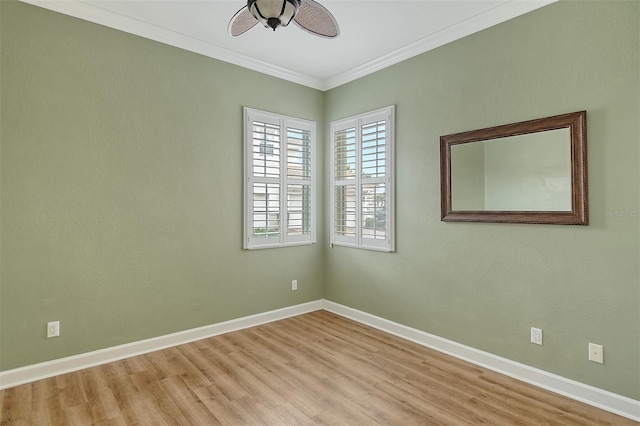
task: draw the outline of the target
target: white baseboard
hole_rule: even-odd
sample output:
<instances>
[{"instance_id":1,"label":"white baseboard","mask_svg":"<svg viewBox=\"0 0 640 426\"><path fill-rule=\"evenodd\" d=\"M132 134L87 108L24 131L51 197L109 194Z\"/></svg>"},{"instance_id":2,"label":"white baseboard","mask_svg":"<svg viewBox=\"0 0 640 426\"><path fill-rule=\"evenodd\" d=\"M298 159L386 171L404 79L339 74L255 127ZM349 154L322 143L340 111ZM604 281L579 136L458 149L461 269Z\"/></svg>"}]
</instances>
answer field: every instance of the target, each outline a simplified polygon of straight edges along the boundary
<instances>
[{"instance_id":1,"label":"white baseboard","mask_svg":"<svg viewBox=\"0 0 640 426\"><path fill-rule=\"evenodd\" d=\"M640 421L640 402L617 394L575 381L467 346L333 302L323 299L306 303L162 336L103 349L5 371L0 373L0 390L11 387L159 350L226 333L251 327L323 309L419 344L551 391L636 421Z\"/></svg>"},{"instance_id":2,"label":"white baseboard","mask_svg":"<svg viewBox=\"0 0 640 426\"><path fill-rule=\"evenodd\" d=\"M191 342L226 333L251 327L322 309L322 300L310 302L214 324L157 337L54 360L0 372L0 389L3 389L103 364Z\"/></svg>"},{"instance_id":3,"label":"white baseboard","mask_svg":"<svg viewBox=\"0 0 640 426\"><path fill-rule=\"evenodd\" d=\"M326 310L380 330L486 368L576 400L636 421L640 421L640 401L636 400L572 380L470 347L397 323L339 304L323 299L322 308Z\"/></svg>"}]
</instances>

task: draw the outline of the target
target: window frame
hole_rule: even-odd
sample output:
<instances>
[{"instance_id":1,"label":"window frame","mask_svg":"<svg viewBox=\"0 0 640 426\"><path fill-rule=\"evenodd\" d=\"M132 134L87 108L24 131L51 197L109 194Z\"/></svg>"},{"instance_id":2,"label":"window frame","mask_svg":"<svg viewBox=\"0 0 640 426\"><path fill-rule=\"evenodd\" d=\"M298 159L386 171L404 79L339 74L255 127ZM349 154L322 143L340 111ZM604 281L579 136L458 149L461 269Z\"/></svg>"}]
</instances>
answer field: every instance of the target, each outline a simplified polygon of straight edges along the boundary
<instances>
[{"instance_id":1,"label":"window frame","mask_svg":"<svg viewBox=\"0 0 640 426\"><path fill-rule=\"evenodd\" d=\"M243 248L247 250L286 247L291 246L308 245L316 243L316 220L317 215L316 204L317 195L316 174L316 122L245 107L243 107L243 214L244 218L243 229ZM264 123L269 125L278 126L280 133L280 140L279 177L266 177L254 176L253 170L254 166L254 145L253 126L254 122ZM253 187L255 183L267 183L271 185L278 185L279 189L279 232L277 236L268 236L256 237L254 233L254 222L255 216ZM287 175L288 169L288 143L287 132L289 128L309 132L309 153L310 157L309 166L309 179L292 179ZM288 197L290 185L308 186L310 191L308 228L308 232L300 235L288 235L289 221L288 214L290 210ZM265 155L270 155L266 142L264 148L259 150ZM270 150L273 154L273 145Z\"/></svg>"},{"instance_id":2,"label":"window frame","mask_svg":"<svg viewBox=\"0 0 640 426\"><path fill-rule=\"evenodd\" d=\"M395 107L394 105L331 122L330 173L330 241L332 248L334 245L386 252L395 252L395 135ZM385 239L363 238L362 214L363 206L362 190L363 182L371 184L384 184L385 190ZM377 122L385 122L385 177L374 177L364 178L362 171L362 155L363 145L362 128ZM347 179L336 180L336 133L355 129L355 177L352 181ZM336 192L338 187L345 187L355 185L355 231L353 237L336 232Z\"/></svg>"}]
</instances>

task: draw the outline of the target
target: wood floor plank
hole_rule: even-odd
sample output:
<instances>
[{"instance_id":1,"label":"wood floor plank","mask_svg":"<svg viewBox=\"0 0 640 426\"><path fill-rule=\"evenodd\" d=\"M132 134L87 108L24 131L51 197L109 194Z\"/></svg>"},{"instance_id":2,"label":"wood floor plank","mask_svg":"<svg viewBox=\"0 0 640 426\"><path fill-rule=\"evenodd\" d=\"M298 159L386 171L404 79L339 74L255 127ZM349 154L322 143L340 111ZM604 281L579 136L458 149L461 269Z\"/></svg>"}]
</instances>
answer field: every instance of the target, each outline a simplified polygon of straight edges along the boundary
<instances>
[{"instance_id":1,"label":"wood floor plank","mask_svg":"<svg viewBox=\"0 0 640 426\"><path fill-rule=\"evenodd\" d=\"M95 394L88 398L93 422L98 423L109 420L113 418L122 417L121 415L119 406L113 394L110 389L101 389Z\"/></svg>"},{"instance_id":2,"label":"wood floor plank","mask_svg":"<svg viewBox=\"0 0 640 426\"><path fill-rule=\"evenodd\" d=\"M30 420L32 405L32 387L28 386L19 386L0 392L0 397L1 405L0 418L1 420L0 425L9 424L27 424Z\"/></svg>"},{"instance_id":3,"label":"wood floor plank","mask_svg":"<svg viewBox=\"0 0 640 426\"><path fill-rule=\"evenodd\" d=\"M91 406L87 403L73 406L67 410L68 416L68 421L70 425L76 425L80 426L93 424L93 418L91 410Z\"/></svg>"},{"instance_id":4,"label":"wood floor plank","mask_svg":"<svg viewBox=\"0 0 640 426\"><path fill-rule=\"evenodd\" d=\"M630 420L446 355L325 311L319 311L258 326L0 391L0 425L62 426L67 425L279 425L478 425L608 425L623 426L640 424Z\"/></svg>"},{"instance_id":5,"label":"wood floor plank","mask_svg":"<svg viewBox=\"0 0 640 426\"><path fill-rule=\"evenodd\" d=\"M87 400L81 375L75 374L66 374L56 377L57 388L59 389L61 404L63 408L68 409L86 403Z\"/></svg>"},{"instance_id":6,"label":"wood floor plank","mask_svg":"<svg viewBox=\"0 0 640 426\"><path fill-rule=\"evenodd\" d=\"M94 425L99 426L128 426L126 422L121 416L117 416L117 417L105 420L98 423L93 423Z\"/></svg>"},{"instance_id":7,"label":"wood floor plank","mask_svg":"<svg viewBox=\"0 0 640 426\"><path fill-rule=\"evenodd\" d=\"M173 401L189 424L200 425L210 425L219 424L215 416L207 410L206 406L202 402L189 386L187 381L181 376L172 376L162 380L161 385L164 390L166 396Z\"/></svg>"},{"instance_id":8,"label":"wood floor plank","mask_svg":"<svg viewBox=\"0 0 640 426\"><path fill-rule=\"evenodd\" d=\"M272 392L280 395L283 401L290 404L311 417L321 411L318 407L312 395L305 392L301 392L292 385L291 381L286 381L292 377L282 370L291 368L287 365L269 358L265 359L255 358L241 352L235 356L244 356L252 361L245 364L246 368L249 373L255 376L263 383L270 388ZM279 406L278 401L274 405Z\"/></svg>"},{"instance_id":9,"label":"wood floor plank","mask_svg":"<svg viewBox=\"0 0 640 426\"><path fill-rule=\"evenodd\" d=\"M240 425L245 423L242 419L236 412L231 402L224 397L219 397L214 384L206 388L202 388L194 391L200 400L207 409L216 419L219 424L226 425Z\"/></svg>"},{"instance_id":10,"label":"wood floor plank","mask_svg":"<svg viewBox=\"0 0 640 426\"><path fill-rule=\"evenodd\" d=\"M59 395L53 394L47 398L40 398L33 401L31 417L31 423L37 425L50 425L69 424L66 414L66 411L63 411L60 404Z\"/></svg>"},{"instance_id":11,"label":"wood floor plank","mask_svg":"<svg viewBox=\"0 0 640 426\"><path fill-rule=\"evenodd\" d=\"M53 395L57 393L56 381L55 377L34 382L30 385L32 389L32 397L33 401L37 401L42 399L46 399Z\"/></svg>"}]
</instances>

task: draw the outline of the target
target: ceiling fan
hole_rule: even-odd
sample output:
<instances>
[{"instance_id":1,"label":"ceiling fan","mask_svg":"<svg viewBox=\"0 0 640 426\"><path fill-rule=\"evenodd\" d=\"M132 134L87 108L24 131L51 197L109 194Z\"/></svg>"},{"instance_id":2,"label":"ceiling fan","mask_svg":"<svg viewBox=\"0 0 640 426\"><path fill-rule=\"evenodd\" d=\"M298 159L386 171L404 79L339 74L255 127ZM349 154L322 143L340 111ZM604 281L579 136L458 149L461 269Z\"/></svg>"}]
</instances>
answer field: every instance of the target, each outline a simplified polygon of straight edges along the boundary
<instances>
[{"instance_id":1,"label":"ceiling fan","mask_svg":"<svg viewBox=\"0 0 640 426\"><path fill-rule=\"evenodd\" d=\"M334 38L340 34L337 22L333 15L323 6L313 0L248 0L247 5L239 10L231 19L228 25L228 33L233 36L239 36L245 33L259 22L275 31L279 27L285 27L292 21L305 31L321 37Z\"/></svg>"}]
</instances>

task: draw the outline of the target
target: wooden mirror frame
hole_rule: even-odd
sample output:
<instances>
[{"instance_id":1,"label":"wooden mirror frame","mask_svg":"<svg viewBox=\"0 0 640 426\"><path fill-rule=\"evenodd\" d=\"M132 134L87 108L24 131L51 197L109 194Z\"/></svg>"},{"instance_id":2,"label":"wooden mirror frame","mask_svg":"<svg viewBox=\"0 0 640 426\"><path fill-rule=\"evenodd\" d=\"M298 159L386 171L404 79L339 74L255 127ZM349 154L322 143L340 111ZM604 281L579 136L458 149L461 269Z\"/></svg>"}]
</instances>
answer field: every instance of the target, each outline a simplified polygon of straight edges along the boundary
<instances>
[{"instance_id":1,"label":"wooden mirror frame","mask_svg":"<svg viewBox=\"0 0 640 426\"><path fill-rule=\"evenodd\" d=\"M442 136L440 140L441 196L441 220L447 222L481 222L580 225L588 225L588 215L586 111L571 113L510 124ZM477 210L452 210L451 164L451 147L455 145L554 130L569 127L571 147L572 205L572 211L499 211Z\"/></svg>"}]
</instances>

